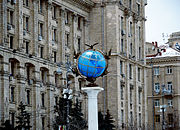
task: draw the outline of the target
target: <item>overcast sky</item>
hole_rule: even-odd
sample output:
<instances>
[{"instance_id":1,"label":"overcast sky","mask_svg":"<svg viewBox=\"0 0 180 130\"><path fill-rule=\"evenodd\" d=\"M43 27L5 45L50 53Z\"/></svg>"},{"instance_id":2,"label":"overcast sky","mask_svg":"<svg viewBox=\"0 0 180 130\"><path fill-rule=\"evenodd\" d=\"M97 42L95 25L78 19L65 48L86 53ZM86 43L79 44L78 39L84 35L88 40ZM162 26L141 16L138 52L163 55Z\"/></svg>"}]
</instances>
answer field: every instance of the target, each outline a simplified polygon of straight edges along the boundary
<instances>
[{"instance_id":1,"label":"overcast sky","mask_svg":"<svg viewBox=\"0 0 180 130\"><path fill-rule=\"evenodd\" d=\"M167 36L174 32L180 31L180 0L148 0L148 4L146 7L146 19L147 17L146 26L146 41L149 42L156 41L160 44L164 43L162 35L163 32L165 35L165 41L166 43L168 38Z\"/></svg>"}]
</instances>

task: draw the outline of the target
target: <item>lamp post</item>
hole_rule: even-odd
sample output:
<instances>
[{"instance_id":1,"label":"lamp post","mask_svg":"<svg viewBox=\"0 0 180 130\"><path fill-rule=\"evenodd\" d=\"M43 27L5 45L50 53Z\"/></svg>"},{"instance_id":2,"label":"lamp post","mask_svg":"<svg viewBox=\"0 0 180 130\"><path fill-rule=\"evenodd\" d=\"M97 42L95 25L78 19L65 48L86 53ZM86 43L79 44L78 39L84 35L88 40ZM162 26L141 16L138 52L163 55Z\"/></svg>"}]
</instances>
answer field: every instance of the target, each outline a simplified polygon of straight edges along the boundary
<instances>
[{"instance_id":1,"label":"lamp post","mask_svg":"<svg viewBox=\"0 0 180 130\"><path fill-rule=\"evenodd\" d=\"M64 62L65 67L64 68L66 69L66 79L65 77L66 81L66 87L67 88L63 89L63 98L67 100L67 107L66 105L67 109L66 126L66 130L69 130L70 128L70 123L69 118L70 110L69 112L70 108L70 100L73 98L72 91L69 87L70 84L72 83L69 79L69 73L72 73L72 65L70 61L69 60L69 55L66 54L65 57L66 55L66 59L67 57L65 64ZM61 66L62 67L63 69L62 65L64 64L62 63L58 63L58 67L57 72L58 74L62 74Z\"/></svg>"},{"instance_id":2,"label":"lamp post","mask_svg":"<svg viewBox=\"0 0 180 130\"><path fill-rule=\"evenodd\" d=\"M67 107L66 105L67 109L67 116L66 121L67 125L66 123L66 129L69 130L70 126L69 116L70 110L69 112L70 106L70 102L69 102L72 98L73 97L72 94L72 90L68 88L67 88L63 90L64 98L65 99L67 99Z\"/></svg>"}]
</instances>

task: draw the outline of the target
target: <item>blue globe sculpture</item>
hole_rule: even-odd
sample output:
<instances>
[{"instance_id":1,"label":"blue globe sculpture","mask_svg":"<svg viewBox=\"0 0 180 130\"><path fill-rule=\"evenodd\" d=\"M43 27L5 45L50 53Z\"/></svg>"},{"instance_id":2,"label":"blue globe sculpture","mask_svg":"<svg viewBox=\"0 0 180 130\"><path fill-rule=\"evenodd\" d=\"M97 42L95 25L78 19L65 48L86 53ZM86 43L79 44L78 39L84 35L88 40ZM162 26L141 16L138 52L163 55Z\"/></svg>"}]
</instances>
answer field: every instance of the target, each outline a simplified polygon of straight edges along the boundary
<instances>
[{"instance_id":1,"label":"blue globe sculpture","mask_svg":"<svg viewBox=\"0 0 180 130\"><path fill-rule=\"evenodd\" d=\"M84 52L79 56L78 60L77 64L78 62L78 69L81 74L82 75L88 78L96 78L102 75L105 70L107 65L106 60L103 55L100 51L90 50L88 50Z\"/></svg>"}]
</instances>

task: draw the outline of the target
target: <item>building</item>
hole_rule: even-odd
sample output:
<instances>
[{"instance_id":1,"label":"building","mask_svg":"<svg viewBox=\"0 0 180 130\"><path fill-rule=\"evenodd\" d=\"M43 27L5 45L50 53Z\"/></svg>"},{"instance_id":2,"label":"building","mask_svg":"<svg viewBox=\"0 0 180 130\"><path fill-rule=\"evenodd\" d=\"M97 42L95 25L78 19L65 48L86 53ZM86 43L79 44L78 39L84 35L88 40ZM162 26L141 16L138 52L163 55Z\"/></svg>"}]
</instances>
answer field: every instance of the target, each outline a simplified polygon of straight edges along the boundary
<instances>
[{"instance_id":1,"label":"building","mask_svg":"<svg viewBox=\"0 0 180 130\"><path fill-rule=\"evenodd\" d=\"M147 5L147 0L46 0L23 0L23 3L19 0L0 0L1 9L0 18L0 28L1 32L0 37L0 93L2 94L0 102L0 116L1 126L6 120L10 120L11 124L16 126L15 117L18 113L17 108L21 101L27 105L27 111L33 114L31 121L32 129L52 129L53 116L53 108L56 103L59 96L62 96L62 91L66 84L63 80L67 78L66 73L65 64L61 62L73 61L73 54L75 49L77 52L85 50L85 43L92 44L96 42L100 43L95 47L106 53L111 49L112 55L109 61L109 74L98 80L98 84L106 90L99 95L99 110L104 111L109 110L115 120L116 129L142 128L147 124L146 79L145 40L145 5ZM70 78L72 81L70 88L74 90L74 95L79 96L81 87L85 86L85 81L81 78L71 74ZM82 101L84 113L86 113L86 99ZM64 71L61 75L57 73L58 66Z\"/></svg>"},{"instance_id":2,"label":"building","mask_svg":"<svg viewBox=\"0 0 180 130\"><path fill-rule=\"evenodd\" d=\"M92 44L97 42L102 44L95 46L106 53L112 48L111 52L112 56L110 57L108 71L109 69L109 74L103 78L98 80L98 84L106 90L99 95L99 108L103 113L108 109L114 118L116 123L117 129L140 128L144 127L146 125L147 121L146 113L147 109L146 104L146 72L145 49L145 6L148 2L144 0L92 0L95 2L95 6L92 10L90 17L91 22L90 27L90 40Z\"/></svg>"},{"instance_id":3,"label":"building","mask_svg":"<svg viewBox=\"0 0 180 130\"><path fill-rule=\"evenodd\" d=\"M154 50L158 50L154 54L154 55L147 53L147 58L146 62L148 67L147 70L148 75L147 76L147 94L148 120L148 124L153 127L154 127L155 130L164 129L168 129L179 130L180 126L179 127L180 121L179 123L180 113L180 107L179 103L180 97L179 95L180 91L179 87L180 83L179 78L180 80L180 53L176 49L172 48L167 45L162 45L159 47L153 44L150 45L152 45Z\"/></svg>"},{"instance_id":4,"label":"building","mask_svg":"<svg viewBox=\"0 0 180 130\"><path fill-rule=\"evenodd\" d=\"M180 51L180 32L175 32L171 34L169 40L168 38L168 42L165 44L167 44L171 47L177 50L178 51Z\"/></svg>"},{"instance_id":5,"label":"building","mask_svg":"<svg viewBox=\"0 0 180 130\"><path fill-rule=\"evenodd\" d=\"M0 104L0 126L8 119L12 125L16 126L16 122L15 118L18 114L18 106L21 101L27 105L26 110L32 114L31 119L32 130L41 130L52 129L52 123L54 115L54 106L56 103L59 96L61 96L65 83L62 79L66 78L66 73L65 64L61 65L61 69L63 69L63 73L60 75L56 71L60 63L73 59L73 50L79 51L84 50L85 47L83 43L89 43L89 13L94 4L91 0L87 0L80 1L78 0L24 0L1 0L0 3L0 77L0 91L1 95ZM79 94L79 87L82 81L78 79L72 74L70 78L73 80L70 87L75 90L75 94Z\"/></svg>"},{"instance_id":6,"label":"building","mask_svg":"<svg viewBox=\"0 0 180 130\"><path fill-rule=\"evenodd\" d=\"M146 43L146 51L145 52L146 56L150 56L155 55L158 51L158 46L157 42L151 42L153 43L147 42Z\"/></svg>"}]
</instances>

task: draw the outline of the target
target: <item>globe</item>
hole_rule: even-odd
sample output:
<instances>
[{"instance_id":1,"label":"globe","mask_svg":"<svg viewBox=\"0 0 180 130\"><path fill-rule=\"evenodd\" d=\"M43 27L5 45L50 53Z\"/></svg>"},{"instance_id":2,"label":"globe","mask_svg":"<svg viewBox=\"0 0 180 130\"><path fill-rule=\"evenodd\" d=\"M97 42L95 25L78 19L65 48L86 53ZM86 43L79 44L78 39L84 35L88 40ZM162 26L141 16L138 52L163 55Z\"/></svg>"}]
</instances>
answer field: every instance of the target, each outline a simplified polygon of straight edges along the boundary
<instances>
[{"instance_id":1,"label":"globe","mask_svg":"<svg viewBox=\"0 0 180 130\"><path fill-rule=\"evenodd\" d=\"M103 72L105 71L106 67L107 64L105 59L103 55L100 51L90 50L88 50L84 52L79 56L78 60L77 64L78 62L78 69L81 74L82 75L88 78L96 78L102 75Z\"/></svg>"}]
</instances>

